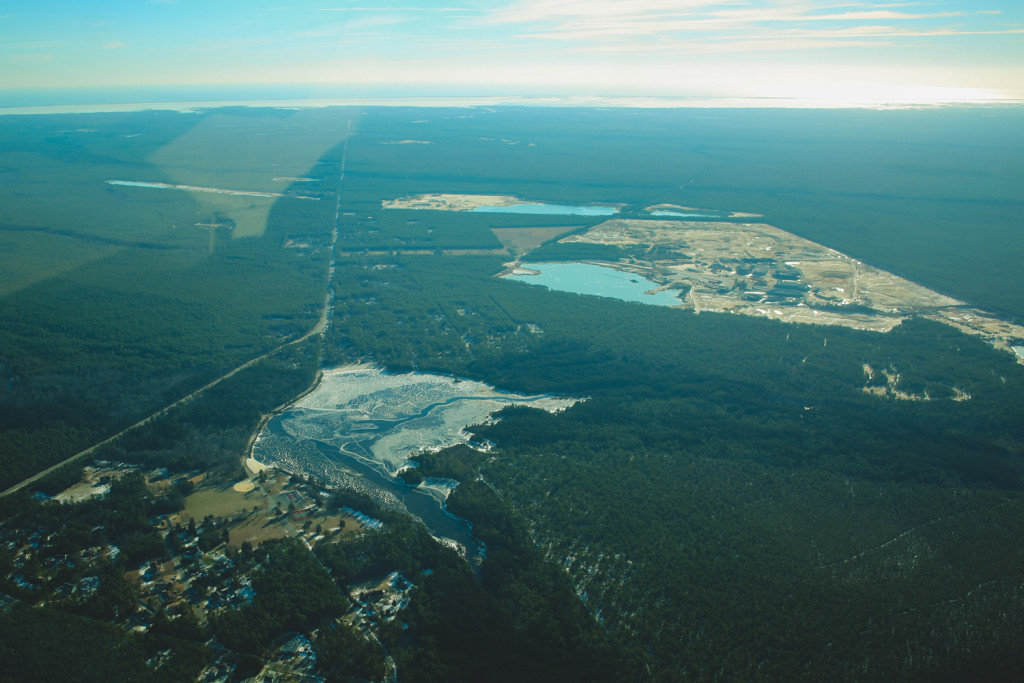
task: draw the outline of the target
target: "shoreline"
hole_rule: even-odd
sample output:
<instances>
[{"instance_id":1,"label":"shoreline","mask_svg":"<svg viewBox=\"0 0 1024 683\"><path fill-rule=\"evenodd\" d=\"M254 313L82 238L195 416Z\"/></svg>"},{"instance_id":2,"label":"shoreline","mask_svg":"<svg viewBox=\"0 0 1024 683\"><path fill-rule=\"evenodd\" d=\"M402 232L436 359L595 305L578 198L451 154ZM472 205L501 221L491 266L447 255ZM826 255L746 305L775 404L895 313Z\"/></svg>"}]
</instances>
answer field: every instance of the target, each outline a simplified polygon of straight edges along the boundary
<instances>
[{"instance_id":1,"label":"shoreline","mask_svg":"<svg viewBox=\"0 0 1024 683\"><path fill-rule=\"evenodd\" d=\"M22 104L0 105L0 115L31 115L121 113L149 111L174 111L182 113L199 113L205 110L227 107L275 108L296 110L318 108L359 106L437 108L450 107L481 107L512 106L568 108L707 109L733 109L916 110L961 108L984 109L1014 108L1024 106L1024 99L946 101L921 103L878 100L850 101L799 98L696 96L495 96L456 95L452 96L367 96L316 98L269 97L265 98L168 100L151 99L139 102L121 100L107 103Z\"/></svg>"},{"instance_id":2,"label":"shoreline","mask_svg":"<svg viewBox=\"0 0 1024 683\"><path fill-rule=\"evenodd\" d=\"M261 471L273 468L255 459L252 454L256 442L270 420L283 412L319 387L326 372L322 369L318 369L314 380L309 387L291 400L262 415L260 420L248 441L241 458L242 468L249 477L257 476Z\"/></svg>"}]
</instances>

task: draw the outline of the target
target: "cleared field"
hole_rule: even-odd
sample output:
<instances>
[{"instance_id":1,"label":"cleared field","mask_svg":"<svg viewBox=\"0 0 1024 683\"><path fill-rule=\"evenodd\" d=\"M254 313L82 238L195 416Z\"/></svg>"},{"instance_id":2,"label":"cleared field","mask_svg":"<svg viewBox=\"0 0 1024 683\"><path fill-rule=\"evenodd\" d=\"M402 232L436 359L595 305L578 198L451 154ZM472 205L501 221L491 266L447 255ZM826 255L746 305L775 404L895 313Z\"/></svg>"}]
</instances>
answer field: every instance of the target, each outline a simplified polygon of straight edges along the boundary
<instances>
[{"instance_id":1,"label":"cleared field","mask_svg":"<svg viewBox=\"0 0 1024 683\"><path fill-rule=\"evenodd\" d=\"M355 518L348 515L339 515L315 514L302 521L297 526L304 529L303 535L308 542L314 543L318 540L316 530L319 525L321 530L320 535L326 538L338 535L345 536L356 534L363 529L364 525ZM304 524L308 521L309 525Z\"/></svg>"},{"instance_id":2,"label":"cleared field","mask_svg":"<svg viewBox=\"0 0 1024 683\"><path fill-rule=\"evenodd\" d=\"M498 228L490 229L512 255L519 256L539 247L544 243L582 226L561 226L557 227Z\"/></svg>"},{"instance_id":3,"label":"cleared field","mask_svg":"<svg viewBox=\"0 0 1024 683\"><path fill-rule=\"evenodd\" d=\"M83 470L83 479L79 482L54 496L54 500L64 503L77 503L94 497L106 495L110 490L110 481L119 479L128 473L134 471L130 469L106 468L98 468L87 465Z\"/></svg>"},{"instance_id":4,"label":"cleared field","mask_svg":"<svg viewBox=\"0 0 1024 683\"><path fill-rule=\"evenodd\" d=\"M199 522L207 516L231 520L228 525L229 543L237 547L247 541L255 546L266 540L291 536L302 536L308 543L316 542L317 526L324 536L356 534L365 526L350 515L330 514L322 510L315 510L311 513L297 512L293 514L286 513L290 501L300 510L312 504L291 487L291 478L284 474L274 474L261 485L256 479L250 478L233 483L222 483L201 488L186 498L185 513L173 521L183 523L189 518Z\"/></svg>"},{"instance_id":5,"label":"cleared field","mask_svg":"<svg viewBox=\"0 0 1024 683\"><path fill-rule=\"evenodd\" d=\"M229 541L232 546L240 547L242 543L247 541L255 547L263 541L290 536L291 532L283 520L274 521L270 515L258 514L229 528Z\"/></svg>"},{"instance_id":6,"label":"cleared field","mask_svg":"<svg viewBox=\"0 0 1024 683\"><path fill-rule=\"evenodd\" d=\"M186 497L185 504L187 513L195 520L201 520L210 514L214 517L230 517L245 512L251 512L254 506L265 507L267 501L265 496L258 488L245 492L236 491L232 484L224 484L213 487L202 488Z\"/></svg>"}]
</instances>

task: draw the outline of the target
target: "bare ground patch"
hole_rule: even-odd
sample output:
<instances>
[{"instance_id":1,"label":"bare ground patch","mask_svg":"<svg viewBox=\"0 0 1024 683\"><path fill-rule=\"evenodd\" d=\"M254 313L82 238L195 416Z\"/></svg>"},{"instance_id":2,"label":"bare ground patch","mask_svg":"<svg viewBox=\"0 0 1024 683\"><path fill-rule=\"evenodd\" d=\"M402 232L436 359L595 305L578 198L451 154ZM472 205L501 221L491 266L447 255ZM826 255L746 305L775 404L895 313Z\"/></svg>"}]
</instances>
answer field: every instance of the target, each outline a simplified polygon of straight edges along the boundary
<instances>
[{"instance_id":1,"label":"bare ground patch","mask_svg":"<svg viewBox=\"0 0 1024 683\"><path fill-rule=\"evenodd\" d=\"M244 492L236 491L233 484L226 483L213 486L203 487L186 497L185 503L186 511L192 519L201 520L208 516L227 518L252 510L254 506L263 506L267 503L263 493L255 489Z\"/></svg>"},{"instance_id":2,"label":"bare ground patch","mask_svg":"<svg viewBox=\"0 0 1024 683\"><path fill-rule=\"evenodd\" d=\"M246 541L256 546L263 541L297 535L312 544L321 539L352 535L361 531L365 526L352 516L318 508L312 500L298 491L289 475L268 470L268 474L235 482L207 483L185 499L185 511L173 519L172 523L186 523L190 518L198 523L208 516L227 523L230 544L238 548Z\"/></svg>"},{"instance_id":3,"label":"bare ground patch","mask_svg":"<svg viewBox=\"0 0 1024 683\"><path fill-rule=\"evenodd\" d=\"M257 513L239 523L232 525L229 529L229 541L232 546L240 547L242 543L247 541L255 547L263 541L290 536L291 532L281 516L275 517L271 514Z\"/></svg>"},{"instance_id":4,"label":"bare ground patch","mask_svg":"<svg viewBox=\"0 0 1024 683\"><path fill-rule=\"evenodd\" d=\"M381 203L384 209L415 209L461 211L470 211L475 208L483 206L495 206L502 207L522 203L520 199L511 195L438 194L429 193L401 197L393 200L386 200Z\"/></svg>"},{"instance_id":5,"label":"bare ground patch","mask_svg":"<svg viewBox=\"0 0 1024 683\"><path fill-rule=\"evenodd\" d=\"M577 229L582 226L559 226L555 227L493 228L492 232L511 254L517 257L539 247L544 243Z\"/></svg>"}]
</instances>

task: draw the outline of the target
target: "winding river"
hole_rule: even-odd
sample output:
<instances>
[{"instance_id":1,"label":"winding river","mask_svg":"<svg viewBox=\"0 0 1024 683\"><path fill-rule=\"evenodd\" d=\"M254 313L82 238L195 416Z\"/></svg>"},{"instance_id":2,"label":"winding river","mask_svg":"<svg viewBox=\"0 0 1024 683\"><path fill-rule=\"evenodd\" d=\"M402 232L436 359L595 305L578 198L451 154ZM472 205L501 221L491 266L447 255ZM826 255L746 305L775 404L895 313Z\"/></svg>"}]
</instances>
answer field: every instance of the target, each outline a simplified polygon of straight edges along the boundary
<instances>
[{"instance_id":1,"label":"winding river","mask_svg":"<svg viewBox=\"0 0 1024 683\"><path fill-rule=\"evenodd\" d=\"M469 441L466 427L486 421L491 415L507 405L529 405L556 412L577 403L578 399L542 395L528 396L500 391L480 382L427 373L390 374L372 366L349 366L326 371L318 387L269 421L254 443L253 457L261 463L297 474L311 475L330 484L357 489L390 508L404 509L421 520L434 536L462 548L470 558L478 556L481 550L465 521L448 513L443 500L455 482L430 480L413 489L395 476L416 452L437 449Z\"/></svg>"}]
</instances>

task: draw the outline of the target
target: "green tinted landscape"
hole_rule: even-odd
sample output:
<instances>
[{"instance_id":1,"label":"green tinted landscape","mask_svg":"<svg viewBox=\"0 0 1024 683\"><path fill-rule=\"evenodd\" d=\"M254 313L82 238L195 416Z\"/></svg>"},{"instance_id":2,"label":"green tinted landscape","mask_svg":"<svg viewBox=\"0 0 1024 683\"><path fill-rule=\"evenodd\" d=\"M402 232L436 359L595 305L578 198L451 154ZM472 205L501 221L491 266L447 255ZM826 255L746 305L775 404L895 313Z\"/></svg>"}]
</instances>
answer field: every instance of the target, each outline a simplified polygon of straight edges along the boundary
<instances>
[{"instance_id":1,"label":"green tinted landscape","mask_svg":"<svg viewBox=\"0 0 1024 683\"><path fill-rule=\"evenodd\" d=\"M1023 259L1024 114L1018 107L894 111L407 108L239 109L0 117L0 490L7 489L171 405L171 410L55 473L1 498L0 592L18 603L0 615L0 632L28 613L34 634L84 629L84 616L109 622L36 676L57 676L140 619L118 579L153 561L177 563L182 532L157 526L157 517L181 510L184 497L130 480L105 498L72 505L42 500L75 482L93 457L233 483L262 417L307 390L319 369L366 361L394 372L436 372L485 382L507 392L587 397L561 414L511 406L495 422L471 428L472 443L416 457L417 474L461 482L446 502L488 550L475 567L397 511L353 491L323 491L310 479L308 497L327 510L354 509L384 522L380 529L312 541L315 557L287 540L231 549L235 570L261 595L245 605L206 606L202 621L173 612L126 647L125 680L194 678L214 662L226 662L237 680L266 668L288 633L307 633L328 679L469 680L1017 680L1024 672L1016 650L1024 634L1024 399L1024 367L1013 355L937 322L912 317L888 333L665 308L546 289L496 277L513 259L618 263L637 256L622 248L555 241L605 221L599 217L383 209L382 201L426 193L509 195L534 202L615 204L630 219L657 203L743 213L1018 324L1024 323L1024 293L1014 278ZM414 586L392 620L359 627L351 614L355 585L397 572ZM60 589L89 577L82 549L108 543L122 547L97 596L82 603L58 599ZM196 541L212 543L236 521L197 520ZM871 393L885 378L864 368L886 369L900 393ZM0 650L0 661L22 663L28 643ZM255 359L259 360L182 403L180 399ZM204 578L203 601L223 587Z\"/></svg>"}]
</instances>

